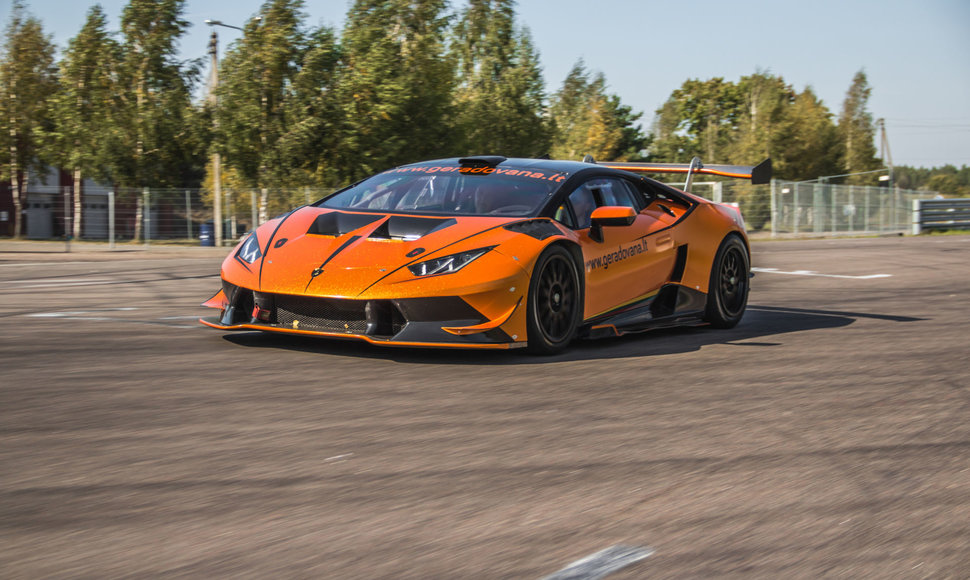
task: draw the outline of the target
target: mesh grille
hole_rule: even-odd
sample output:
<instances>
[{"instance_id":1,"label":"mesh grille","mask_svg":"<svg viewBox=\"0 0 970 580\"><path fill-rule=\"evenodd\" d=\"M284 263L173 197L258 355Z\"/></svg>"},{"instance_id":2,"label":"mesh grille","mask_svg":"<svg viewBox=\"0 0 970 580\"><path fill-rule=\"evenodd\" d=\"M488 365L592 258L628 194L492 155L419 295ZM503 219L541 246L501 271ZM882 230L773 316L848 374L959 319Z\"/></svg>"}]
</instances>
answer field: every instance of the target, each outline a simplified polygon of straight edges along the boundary
<instances>
[{"instance_id":1,"label":"mesh grille","mask_svg":"<svg viewBox=\"0 0 970 580\"><path fill-rule=\"evenodd\" d=\"M359 334L363 334L366 330L367 326L365 309L367 301L296 297L277 294L276 299L278 325L286 327L314 329Z\"/></svg>"}]
</instances>

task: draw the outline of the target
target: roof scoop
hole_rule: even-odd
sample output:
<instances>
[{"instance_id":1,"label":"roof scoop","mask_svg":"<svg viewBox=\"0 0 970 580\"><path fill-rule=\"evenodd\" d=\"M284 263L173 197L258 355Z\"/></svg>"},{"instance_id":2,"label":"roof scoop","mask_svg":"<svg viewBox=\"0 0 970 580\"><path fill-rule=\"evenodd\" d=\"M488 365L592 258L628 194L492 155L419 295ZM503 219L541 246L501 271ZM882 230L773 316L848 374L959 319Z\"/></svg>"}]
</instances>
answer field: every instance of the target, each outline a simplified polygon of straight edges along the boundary
<instances>
[{"instance_id":1,"label":"roof scoop","mask_svg":"<svg viewBox=\"0 0 970 580\"><path fill-rule=\"evenodd\" d=\"M455 218L429 218L392 215L369 235L368 239L385 239L414 240L457 223Z\"/></svg>"},{"instance_id":2,"label":"roof scoop","mask_svg":"<svg viewBox=\"0 0 970 580\"><path fill-rule=\"evenodd\" d=\"M459 158L459 166L480 167L495 167L508 159L503 156L470 156L472 157Z\"/></svg>"}]
</instances>

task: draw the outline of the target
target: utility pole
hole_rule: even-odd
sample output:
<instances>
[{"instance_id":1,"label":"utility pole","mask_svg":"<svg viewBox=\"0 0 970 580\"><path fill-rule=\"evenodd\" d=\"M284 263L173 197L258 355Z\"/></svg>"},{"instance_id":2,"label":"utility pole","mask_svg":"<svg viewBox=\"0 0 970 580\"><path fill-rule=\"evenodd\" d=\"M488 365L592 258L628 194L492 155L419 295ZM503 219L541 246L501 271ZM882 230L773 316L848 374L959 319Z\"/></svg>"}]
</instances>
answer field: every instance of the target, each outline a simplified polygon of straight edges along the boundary
<instances>
[{"instance_id":1,"label":"utility pole","mask_svg":"<svg viewBox=\"0 0 970 580\"><path fill-rule=\"evenodd\" d=\"M215 27L220 26L244 32L244 28L226 24L218 20L208 19L204 22L212 28L209 46L210 64L211 68L210 77L208 101L214 113L213 125L217 130L218 122L214 112L218 103L217 92L219 83L218 70L218 39ZM221 155L217 151L212 154L213 175L214 241L216 247L222 246L223 238L221 177ZM256 16L253 20L260 21L262 16ZM229 236L234 237L236 232L231 232Z\"/></svg>"},{"instance_id":2,"label":"utility pole","mask_svg":"<svg viewBox=\"0 0 970 580\"><path fill-rule=\"evenodd\" d=\"M212 154L213 180L213 208L214 230L214 245L220 248L223 244L222 220L221 169L221 154L215 150ZM218 128L218 122L215 115L217 100L216 90L218 86L218 37L214 26L215 22L206 20L206 23L212 27L212 31L209 44L210 66L210 72L208 101L213 112L214 126Z\"/></svg>"},{"instance_id":3,"label":"utility pole","mask_svg":"<svg viewBox=\"0 0 970 580\"><path fill-rule=\"evenodd\" d=\"M880 156L888 170L889 176L889 189L893 188L894 179L893 166L885 124L885 118L881 118L877 121L880 131Z\"/></svg>"}]
</instances>

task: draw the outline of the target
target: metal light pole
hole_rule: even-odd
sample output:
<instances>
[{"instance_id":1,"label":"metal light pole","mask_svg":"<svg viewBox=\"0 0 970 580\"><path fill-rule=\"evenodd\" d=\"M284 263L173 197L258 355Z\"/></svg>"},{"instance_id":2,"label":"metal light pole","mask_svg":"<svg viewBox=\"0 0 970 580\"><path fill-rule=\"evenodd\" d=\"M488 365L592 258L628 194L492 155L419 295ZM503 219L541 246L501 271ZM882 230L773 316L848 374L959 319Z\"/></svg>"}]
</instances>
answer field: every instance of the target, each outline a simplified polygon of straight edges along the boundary
<instances>
[{"instance_id":1,"label":"metal light pole","mask_svg":"<svg viewBox=\"0 0 970 580\"><path fill-rule=\"evenodd\" d=\"M220 26L242 31L242 28L226 24L220 21L208 19L204 22L212 28L209 45L210 67L210 72L208 101L214 113L218 102L217 89L219 84L218 69L218 37L215 27ZM221 188L221 155L217 151L212 153L213 179L213 197L214 243L216 247L222 247L223 241L222 195ZM214 114L213 120L214 128L218 128L218 122Z\"/></svg>"}]
</instances>

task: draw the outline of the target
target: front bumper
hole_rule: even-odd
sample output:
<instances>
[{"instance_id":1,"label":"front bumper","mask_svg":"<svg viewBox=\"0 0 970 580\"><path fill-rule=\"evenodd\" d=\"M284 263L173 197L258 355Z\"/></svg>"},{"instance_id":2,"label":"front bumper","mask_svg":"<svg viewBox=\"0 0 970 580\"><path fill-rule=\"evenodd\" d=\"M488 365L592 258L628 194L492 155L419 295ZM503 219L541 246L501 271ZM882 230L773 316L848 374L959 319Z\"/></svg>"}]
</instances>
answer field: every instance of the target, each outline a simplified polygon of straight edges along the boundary
<instances>
[{"instance_id":1,"label":"front bumper","mask_svg":"<svg viewBox=\"0 0 970 580\"><path fill-rule=\"evenodd\" d=\"M510 294L508 308L491 320L462 298L455 296L375 300L286 295L257 292L223 281L223 290L203 305L221 309L221 316L200 318L201 324L221 330L252 330L360 340L383 346L484 348L506 349L525 346L524 336L510 335L500 327L525 309L521 297L516 300Z\"/></svg>"}]
</instances>

